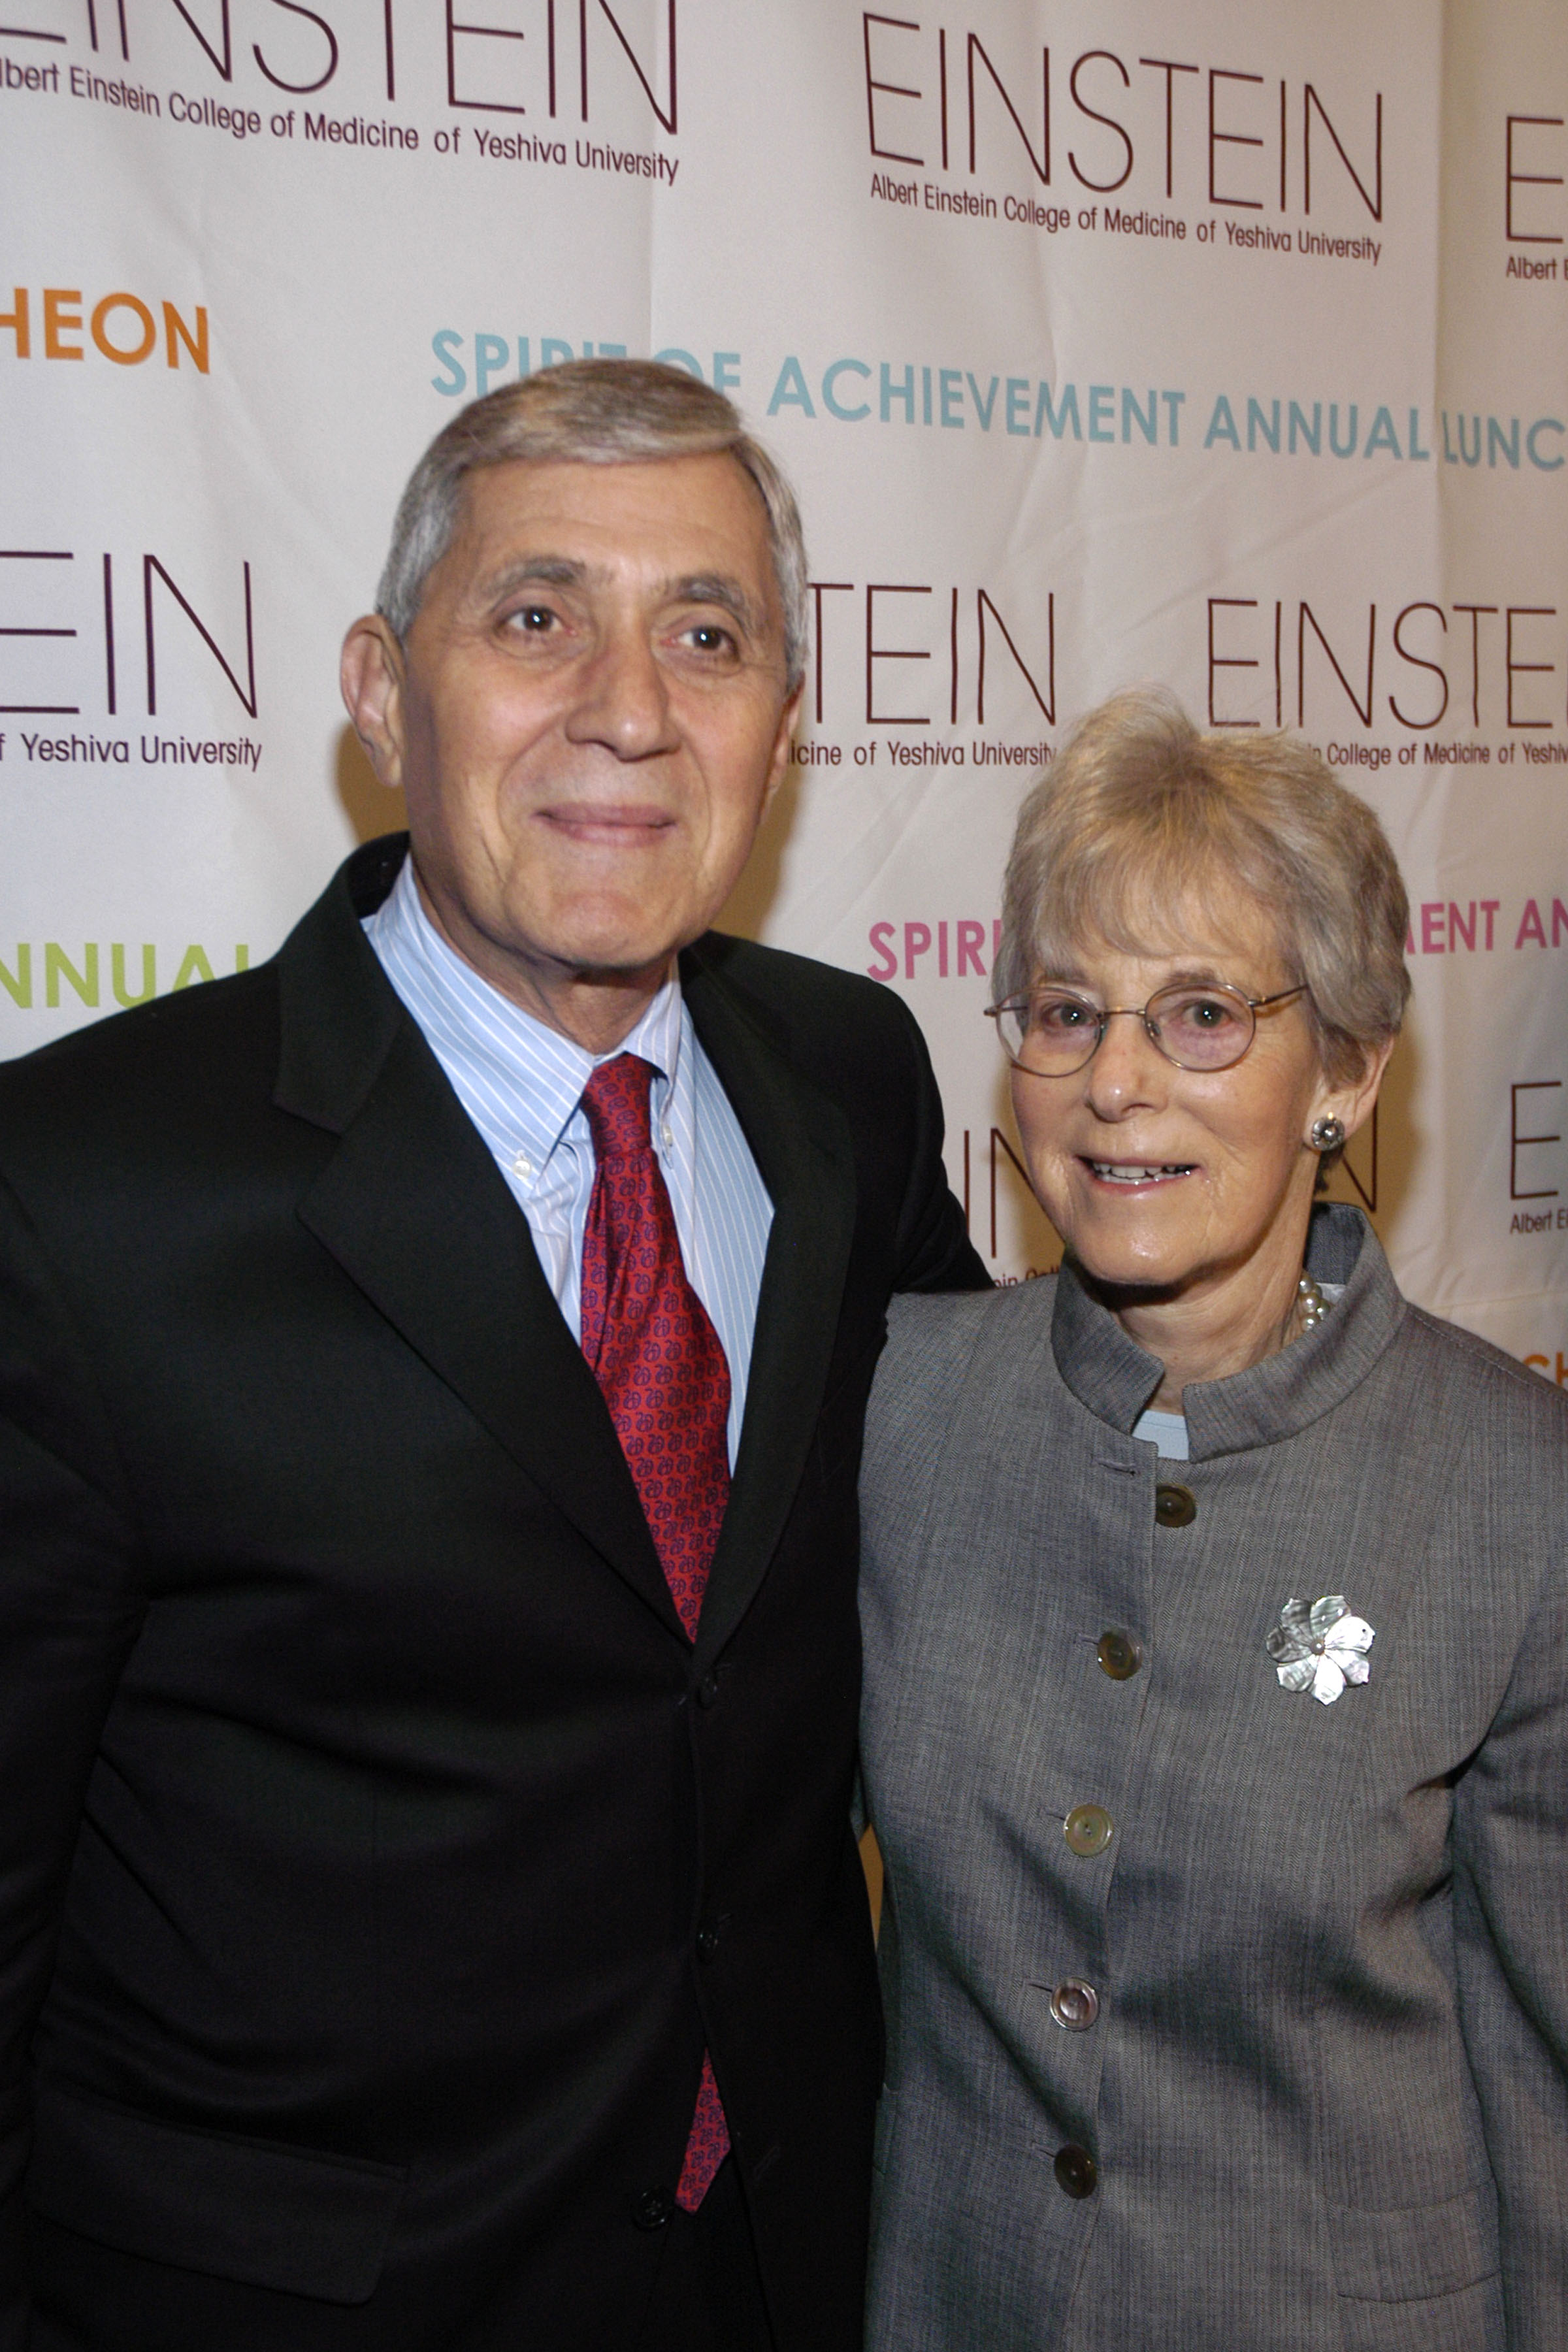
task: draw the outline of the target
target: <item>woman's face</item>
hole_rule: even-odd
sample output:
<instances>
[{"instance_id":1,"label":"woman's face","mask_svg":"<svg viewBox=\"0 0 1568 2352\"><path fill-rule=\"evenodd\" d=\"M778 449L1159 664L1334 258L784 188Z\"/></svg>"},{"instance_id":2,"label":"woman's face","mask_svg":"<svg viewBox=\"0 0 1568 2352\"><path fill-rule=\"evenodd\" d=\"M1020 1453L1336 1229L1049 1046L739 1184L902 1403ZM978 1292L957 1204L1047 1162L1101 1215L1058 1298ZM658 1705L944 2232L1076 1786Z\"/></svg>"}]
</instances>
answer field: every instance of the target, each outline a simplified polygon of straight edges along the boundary
<instances>
[{"instance_id":1,"label":"woman's face","mask_svg":"<svg viewBox=\"0 0 1568 2352\"><path fill-rule=\"evenodd\" d=\"M1072 1076L1042 1076L1014 1070L1013 1099L1033 1185L1042 1205L1086 1272L1108 1286L1186 1295L1238 1283L1242 1289L1296 1280L1319 1161L1307 1141L1313 1120L1333 1112L1352 1129L1371 1105L1359 1109L1359 1089L1331 1087L1321 1070L1304 998L1258 1013L1255 1038L1243 1059L1223 1071L1184 1071L1164 1058L1138 1018L1113 1018L1093 1059ZM1100 1006L1139 1007L1171 982L1224 982L1255 1000L1291 987L1269 919L1234 892L1205 891L1162 952L1131 953L1087 940L1068 970L1043 971L1037 978L1068 984Z\"/></svg>"}]
</instances>

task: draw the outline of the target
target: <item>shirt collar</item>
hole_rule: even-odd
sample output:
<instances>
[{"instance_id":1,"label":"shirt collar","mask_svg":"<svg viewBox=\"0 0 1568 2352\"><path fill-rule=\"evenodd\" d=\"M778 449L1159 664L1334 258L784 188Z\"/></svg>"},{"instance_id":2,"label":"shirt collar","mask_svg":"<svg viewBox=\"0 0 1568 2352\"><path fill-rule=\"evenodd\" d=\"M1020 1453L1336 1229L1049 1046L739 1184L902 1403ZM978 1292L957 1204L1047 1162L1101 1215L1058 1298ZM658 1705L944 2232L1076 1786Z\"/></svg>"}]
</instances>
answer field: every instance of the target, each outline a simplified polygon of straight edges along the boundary
<instances>
[{"instance_id":1,"label":"shirt collar","mask_svg":"<svg viewBox=\"0 0 1568 2352\"><path fill-rule=\"evenodd\" d=\"M678 1078L683 1041L682 996L677 972L661 987L627 1036L605 1055L595 1055L514 1003L458 955L435 926L419 896L412 856L405 859L390 897L374 918L379 949L445 1064L461 1068L470 1111L498 1156L527 1158L537 1179L572 1122L592 1069L623 1053L636 1054L654 1066L653 1109L659 1116Z\"/></svg>"},{"instance_id":2,"label":"shirt collar","mask_svg":"<svg viewBox=\"0 0 1568 2352\"><path fill-rule=\"evenodd\" d=\"M1316 1279L1345 1286L1324 1321L1258 1365L1224 1380L1188 1385L1183 1396L1192 1458L1195 1461L1295 1435L1353 1392L1391 1343L1406 1310L1375 1234L1359 1209L1331 1202L1312 1210L1306 1264ZM1088 1294L1069 1259L1064 1261L1053 1307L1051 1342L1058 1370L1073 1395L1101 1421L1128 1433L1157 1391L1163 1369L1157 1359L1135 1344L1109 1312Z\"/></svg>"}]
</instances>

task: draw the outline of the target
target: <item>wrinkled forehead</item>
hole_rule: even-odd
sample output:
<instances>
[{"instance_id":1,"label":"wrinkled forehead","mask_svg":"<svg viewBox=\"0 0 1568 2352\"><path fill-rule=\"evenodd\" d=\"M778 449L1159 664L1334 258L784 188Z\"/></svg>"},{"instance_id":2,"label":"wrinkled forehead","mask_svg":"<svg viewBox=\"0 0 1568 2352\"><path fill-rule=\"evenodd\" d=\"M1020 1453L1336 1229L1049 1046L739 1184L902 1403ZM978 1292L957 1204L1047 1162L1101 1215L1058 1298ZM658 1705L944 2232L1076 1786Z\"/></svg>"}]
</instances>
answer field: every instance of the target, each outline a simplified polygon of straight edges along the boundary
<instances>
[{"instance_id":1,"label":"wrinkled forehead","mask_svg":"<svg viewBox=\"0 0 1568 2352\"><path fill-rule=\"evenodd\" d=\"M1177 877L1135 864L1085 876L1076 890L1055 892L1047 885L1036 930L1037 969L1042 976L1085 975L1108 955L1182 965L1225 978L1271 987L1295 976L1289 926L1281 912L1216 857L1201 860Z\"/></svg>"}]
</instances>

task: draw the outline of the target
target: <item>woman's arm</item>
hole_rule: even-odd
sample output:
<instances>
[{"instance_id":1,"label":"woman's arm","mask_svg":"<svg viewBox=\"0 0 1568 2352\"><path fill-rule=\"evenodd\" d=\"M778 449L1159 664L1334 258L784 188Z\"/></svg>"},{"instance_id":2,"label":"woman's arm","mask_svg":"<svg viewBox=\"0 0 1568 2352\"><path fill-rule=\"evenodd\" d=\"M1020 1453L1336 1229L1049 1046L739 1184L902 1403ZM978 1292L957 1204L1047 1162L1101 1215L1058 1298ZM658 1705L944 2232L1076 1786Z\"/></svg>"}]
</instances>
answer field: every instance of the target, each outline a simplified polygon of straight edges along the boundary
<instances>
[{"instance_id":1,"label":"woman's arm","mask_svg":"<svg viewBox=\"0 0 1568 2352\"><path fill-rule=\"evenodd\" d=\"M1455 1790L1456 1939L1461 2021L1482 2110L1488 2151L1500 2192L1501 2252L1510 2352L1558 2352L1568 2340L1568 1580L1560 1570L1544 1591L1528 1628L1503 1705ZM1552 1540L1561 1554L1568 1528L1558 1528Z\"/></svg>"}]
</instances>

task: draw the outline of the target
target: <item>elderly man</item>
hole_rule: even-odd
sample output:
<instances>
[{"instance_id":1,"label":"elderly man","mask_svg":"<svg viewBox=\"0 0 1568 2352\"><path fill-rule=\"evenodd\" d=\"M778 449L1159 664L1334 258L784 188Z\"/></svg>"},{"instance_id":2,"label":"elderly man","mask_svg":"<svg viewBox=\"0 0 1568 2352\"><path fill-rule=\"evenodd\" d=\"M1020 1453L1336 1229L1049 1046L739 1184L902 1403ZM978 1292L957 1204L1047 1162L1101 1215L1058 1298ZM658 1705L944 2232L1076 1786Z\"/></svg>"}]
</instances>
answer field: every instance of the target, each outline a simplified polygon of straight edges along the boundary
<instances>
[{"instance_id":1,"label":"elderly man","mask_svg":"<svg viewBox=\"0 0 1568 2352\"><path fill-rule=\"evenodd\" d=\"M827 969L710 933L787 763L804 647L805 559L789 490L721 397L671 370L605 362L565 366L476 403L427 452L404 499L378 607L344 646L346 702L379 776L405 792L412 832L356 854L268 966L107 1022L0 1074L0 1972L4 2028L5 2352L832 2351L857 2346L879 2023L867 1906L848 1822L858 1678L855 1486L863 1408L890 1291L984 1282L942 1172L940 1104L916 1028L894 997Z\"/></svg>"}]
</instances>

